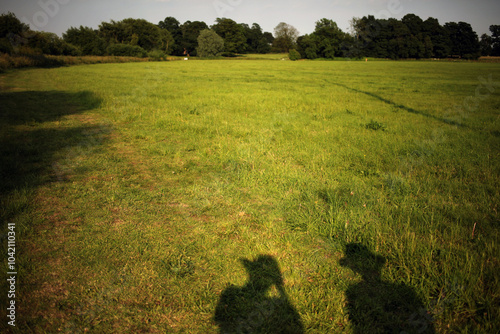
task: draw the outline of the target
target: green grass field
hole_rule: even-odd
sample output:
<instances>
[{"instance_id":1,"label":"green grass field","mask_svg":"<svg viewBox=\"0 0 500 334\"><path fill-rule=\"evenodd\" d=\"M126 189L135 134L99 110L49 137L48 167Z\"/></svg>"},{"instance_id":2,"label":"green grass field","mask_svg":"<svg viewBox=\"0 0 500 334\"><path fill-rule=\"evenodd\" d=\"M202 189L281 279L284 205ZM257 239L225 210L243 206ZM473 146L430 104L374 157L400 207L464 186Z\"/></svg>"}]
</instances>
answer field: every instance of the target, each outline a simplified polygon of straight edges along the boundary
<instances>
[{"instance_id":1,"label":"green grass field","mask_svg":"<svg viewBox=\"0 0 500 334\"><path fill-rule=\"evenodd\" d=\"M500 66L496 64L427 62L294 62L265 59L86 65L53 69L31 69L1 74L0 188L3 262L0 271L8 278L7 256L14 255L17 274L15 299L8 297L9 283L2 278L0 298L0 331L18 333L494 333L500 331L499 236L500 170ZM9 325L5 307L14 299L16 308L15 328ZM16 230L15 255L8 250L8 231Z\"/></svg>"}]
</instances>

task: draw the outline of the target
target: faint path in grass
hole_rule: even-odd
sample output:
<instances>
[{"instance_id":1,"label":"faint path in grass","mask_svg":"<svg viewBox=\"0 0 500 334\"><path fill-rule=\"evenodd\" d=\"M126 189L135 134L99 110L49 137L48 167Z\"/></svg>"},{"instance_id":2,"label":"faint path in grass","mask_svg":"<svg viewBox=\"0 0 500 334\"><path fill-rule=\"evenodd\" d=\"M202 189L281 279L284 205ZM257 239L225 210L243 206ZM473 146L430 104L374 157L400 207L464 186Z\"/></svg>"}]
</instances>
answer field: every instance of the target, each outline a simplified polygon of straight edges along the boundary
<instances>
[{"instance_id":1,"label":"faint path in grass","mask_svg":"<svg viewBox=\"0 0 500 334\"><path fill-rule=\"evenodd\" d=\"M428 113L423 111L417 110L413 108L395 102L385 98L381 96L371 92L365 91L355 88L353 88L343 84L335 82L330 82L330 84L338 86L354 92L364 94L399 109L402 109L408 112L430 118L446 124L451 125L467 128L470 128L465 124L461 123L451 120L439 117Z\"/></svg>"}]
</instances>

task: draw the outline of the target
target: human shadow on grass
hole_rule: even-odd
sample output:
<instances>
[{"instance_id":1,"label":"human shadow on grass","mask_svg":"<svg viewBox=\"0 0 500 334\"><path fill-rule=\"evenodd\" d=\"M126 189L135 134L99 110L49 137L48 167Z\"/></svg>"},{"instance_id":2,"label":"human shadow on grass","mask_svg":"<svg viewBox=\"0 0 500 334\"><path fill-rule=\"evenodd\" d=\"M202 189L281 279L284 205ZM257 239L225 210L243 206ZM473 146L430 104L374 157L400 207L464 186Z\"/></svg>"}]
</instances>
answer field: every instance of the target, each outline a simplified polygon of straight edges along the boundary
<instances>
[{"instance_id":1,"label":"human shadow on grass","mask_svg":"<svg viewBox=\"0 0 500 334\"><path fill-rule=\"evenodd\" d=\"M431 317L413 289L405 285L383 281L381 277L381 270L385 263L385 258L372 252L364 245L357 243L351 243L346 245L344 258L340 259L340 264L362 275L362 281L349 287L346 292L348 316L355 333L393 333L398 334L415 333L419 334L430 333L435 333Z\"/></svg>"},{"instance_id":2,"label":"human shadow on grass","mask_svg":"<svg viewBox=\"0 0 500 334\"><path fill-rule=\"evenodd\" d=\"M90 92L36 91L8 92L0 92L0 154L2 161L0 165L0 203L2 207L0 214L1 226L26 209L30 199L28 194L33 190L42 185L47 183L61 180L61 168L55 168L55 164L76 156L86 148L103 144L105 128L94 124L71 127L60 127L57 123L48 125L43 123L58 121L65 116L81 113L99 106L101 101L96 95Z\"/></svg>"},{"instance_id":3,"label":"human shadow on grass","mask_svg":"<svg viewBox=\"0 0 500 334\"><path fill-rule=\"evenodd\" d=\"M285 292L283 278L277 262L271 255L261 255L254 260L241 259L241 262L247 271L249 276L248 282L241 287L231 285L223 291L215 311L214 319L219 326L221 334L232 333L280 333L301 334L305 332L299 315L289 300ZM270 296L271 290L275 287L276 296Z\"/></svg>"}]
</instances>

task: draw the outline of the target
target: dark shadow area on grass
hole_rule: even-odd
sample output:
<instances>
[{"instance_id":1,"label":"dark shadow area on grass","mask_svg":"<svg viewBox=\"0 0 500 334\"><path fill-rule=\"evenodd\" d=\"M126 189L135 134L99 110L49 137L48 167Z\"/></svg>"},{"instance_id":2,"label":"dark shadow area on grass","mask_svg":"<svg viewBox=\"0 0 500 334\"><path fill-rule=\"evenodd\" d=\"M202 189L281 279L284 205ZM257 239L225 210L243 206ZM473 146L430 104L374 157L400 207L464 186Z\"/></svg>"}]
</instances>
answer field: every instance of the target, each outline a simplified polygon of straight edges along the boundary
<instances>
[{"instance_id":1,"label":"dark shadow area on grass","mask_svg":"<svg viewBox=\"0 0 500 334\"><path fill-rule=\"evenodd\" d=\"M32 91L13 92L0 92L0 155L2 160L0 166L0 204L2 208L0 215L1 227L26 209L29 205L31 191L44 184L64 179L62 172L63 166L66 161L77 156L86 148L102 144L106 127L92 124L73 127L59 127L56 123L48 126L44 123L57 121L66 116L81 113L99 106L101 102L99 98L91 92Z\"/></svg>"},{"instance_id":2,"label":"dark shadow area on grass","mask_svg":"<svg viewBox=\"0 0 500 334\"><path fill-rule=\"evenodd\" d=\"M468 126L462 123L447 119L443 118L421 111L411 108L401 104L398 104L381 96L374 93L360 90L355 88L349 87L343 84L331 82L331 84L339 86L349 90L355 92L367 95L392 106L396 108L404 110L410 113L421 115L425 117L433 119L446 124L455 126L460 127L468 128Z\"/></svg>"},{"instance_id":3,"label":"dark shadow area on grass","mask_svg":"<svg viewBox=\"0 0 500 334\"><path fill-rule=\"evenodd\" d=\"M240 259L249 275L248 283L241 287L231 285L223 291L215 311L214 319L219 326L221 334L232 333L280 333L301 334L305 332L299 315L289 300L284 290L284 282L277 261L270 255L261 255L253 261L245 259ZM269 296L273 285L276 289L277 296Z\"/></svg>"},{"instance_id":4,"label":"dark shadow area on grass","mask_svg":"<svg viewBox=\"0 0 500 334\"><path fill-rule=\"evenodd\" d=\"M34 125L45 122L54 121L68 115L81 113L99 107L101 103L101 99L93 93L88 91L77 92L49 91L22 91L20 92L0 92L0 124L2 127L20 125Z\"/></svg>"},{"instance_id":5,"label":"dark shadow area on grass","mask_svg":"<svg viewBox=\"0 0 500 334\"><path fill-rule=\"evenodd\" d=\"M344 258L340 259L340 264L362 275L362 281L349 287L346 292L347 306L347 312L355 333L393 333L398 334L415 333L419 334L435 332L431 317L413 289L405 285L383 281L381 277L381 270L385 263L385 258L372 252L364 245L357 243L346 244Z\"/></svg>"}]
</instances>

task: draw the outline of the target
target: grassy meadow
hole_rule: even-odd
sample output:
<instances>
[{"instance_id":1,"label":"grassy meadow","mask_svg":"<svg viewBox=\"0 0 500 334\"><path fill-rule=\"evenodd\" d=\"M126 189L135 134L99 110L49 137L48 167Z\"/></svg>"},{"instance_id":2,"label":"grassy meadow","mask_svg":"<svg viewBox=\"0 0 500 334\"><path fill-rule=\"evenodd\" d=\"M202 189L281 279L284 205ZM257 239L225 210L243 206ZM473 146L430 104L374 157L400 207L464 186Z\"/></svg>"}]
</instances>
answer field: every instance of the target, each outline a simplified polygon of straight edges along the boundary
<instances>
[{"instance_id":1,"label":"grassy meadow","mask_svg":"<svg viewBox=\"0 0 500 334\"><path fill-rule=\"evenodd\" d=\"M16 327L6 324L7 284L4 278L1 285L0 331L16 333L493 333L500 331L499 233L500 175L500 64L435 62L297 62L270 59L159 62L86 65L60 68L19 70L0 75L0 191L1 251L7 255L8 223L16 225ZM8 272L6 255L0 269L4 276Z\"/></svg>"}]
</instances>

